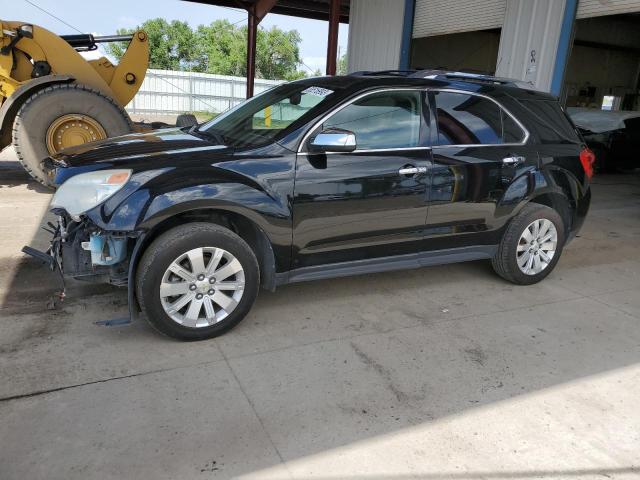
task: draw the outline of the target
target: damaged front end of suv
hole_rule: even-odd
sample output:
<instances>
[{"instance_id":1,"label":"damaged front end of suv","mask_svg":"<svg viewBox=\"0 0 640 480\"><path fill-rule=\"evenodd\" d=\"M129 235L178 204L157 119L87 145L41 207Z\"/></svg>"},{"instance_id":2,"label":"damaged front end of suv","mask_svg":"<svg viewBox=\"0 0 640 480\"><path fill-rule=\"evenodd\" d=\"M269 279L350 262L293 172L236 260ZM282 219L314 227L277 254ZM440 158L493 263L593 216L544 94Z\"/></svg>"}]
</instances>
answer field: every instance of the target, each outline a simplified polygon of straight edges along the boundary
<instances>
[{"instance_id":1,"label":"damaged front end of suv","mask_svg":"<svg viewBox=\"0 0 640 480\"><path fill-rule=\"evenodd\" d=\"M45 253L28 246L23 248L23 252L43 261L59 274L62 284L61 298L65 291L65 278L95 283L109 284L128 288L129 319L136 319L141 309L136 293L136 267L146 246L145 241L160 231L156 228L162 224L171 225L172 220L182 215L191 215L196 221L198 208L211 205L221 183L232 175L212 166L233 158L231 149L185 128L160 130L145 134L134 134L70 148L44 161L46 169L50 171L58 188L50 202L50 210L58 220L44 228L52 234L50 247ZM105 324L111 324L112 320L106 319Z\"/></svg>"},{"instance_id":2,"label":"damaged front end of suv","mask_svg":"<svg viewBox=\"0 0 640 480\"><path fill-rule=\"evenodd\" d=\"M56 224L50 223L46 229L52 234L50 246L46 253L24 246L23 252L46 262L51 268L60 274L62 285L60 297L65 298L64 278L69 277L79 280L100 283L107 283L118 286L126 286L130 275L129 267L136 244L142 238L142 233L132 229L108 230L104 228L103 209L108 208L109 200L118 194L129 195L123 191L132 180L132 169L102 169L78 173L67 179L71 172L63 168L58 170L56 181L60 186L54 195L50 205L50 210L57 218ZM64 166L63 161L49 160L54 165ZM131 186L135 188L140 185L138 180Z\"/></svg>"}]
</instances>

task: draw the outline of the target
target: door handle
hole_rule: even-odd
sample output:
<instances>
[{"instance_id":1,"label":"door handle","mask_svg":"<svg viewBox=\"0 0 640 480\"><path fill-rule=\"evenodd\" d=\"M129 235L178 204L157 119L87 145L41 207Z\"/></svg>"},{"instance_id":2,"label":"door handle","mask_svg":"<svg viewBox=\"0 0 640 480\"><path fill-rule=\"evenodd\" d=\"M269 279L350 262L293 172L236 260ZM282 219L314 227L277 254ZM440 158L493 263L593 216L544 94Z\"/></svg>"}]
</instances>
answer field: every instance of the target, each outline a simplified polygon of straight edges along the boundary
<instances>
[{"instance_id":1,"label":"door handle","mask_svg":"<svg viewBox=\"0 0 640 480\"><path fill-rule=\"evenodd\" d=\"M525 157L523 156L510 156L502 159L502 163L505 165L517 165L521 164L525 162Z\"/></svg>"},{"instance_id":2,"label":"door handle","mask_svg":"<svg viewBox=\"0 0 640 480\"><path fill-rule=\"evenodd\" d=\"M428 172L426 167L421 167L407 166L400 169L399 169L398 173L401 175L414 175L420 173L424 173Z\"/></svg>"}]
</instances>

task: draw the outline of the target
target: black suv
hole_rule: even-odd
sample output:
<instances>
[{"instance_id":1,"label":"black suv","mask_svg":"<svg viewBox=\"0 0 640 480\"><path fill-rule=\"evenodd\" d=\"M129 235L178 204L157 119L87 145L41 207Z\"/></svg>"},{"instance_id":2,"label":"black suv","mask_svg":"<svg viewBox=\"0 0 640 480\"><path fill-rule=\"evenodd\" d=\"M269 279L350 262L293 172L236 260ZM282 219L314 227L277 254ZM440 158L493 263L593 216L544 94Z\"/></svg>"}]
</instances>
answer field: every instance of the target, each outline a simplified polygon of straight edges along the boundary
<instances>
[{"instance_id":1,"label":"black suv","mask_svg":"<svg viewBox=\"0 0 640 480\"><path fill-rule=\"evenodd\" d=\"M490 259L498 275L518 285L541 281L555 267L564 246L581 227L589 207L593 156L555 98L499 78L432 71L389 71L307 79L276 86L199 126L128 135L74 148L45 161L60 185L50 207L60 218L47 259L65 275L128 286L131 315L141 309L155 329L179 339L194 340L217 336L237 324L249 311L261 286L269 290L286 283L479 259ZM25 246L27 253L45 256Z\"/></svg>"}]
</instances>

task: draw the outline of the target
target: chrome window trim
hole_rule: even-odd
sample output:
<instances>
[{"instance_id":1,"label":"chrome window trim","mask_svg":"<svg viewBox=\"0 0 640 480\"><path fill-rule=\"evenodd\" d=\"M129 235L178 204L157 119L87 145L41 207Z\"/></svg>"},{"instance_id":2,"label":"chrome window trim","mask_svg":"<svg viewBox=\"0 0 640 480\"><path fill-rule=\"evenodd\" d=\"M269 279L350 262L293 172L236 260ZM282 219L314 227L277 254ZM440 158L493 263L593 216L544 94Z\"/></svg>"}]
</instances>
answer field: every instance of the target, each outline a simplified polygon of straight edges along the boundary
<instances>
[{"instance_id":1,"label":"chrome window trim","mask_svg":"<svg viewBox=\"0 0 640 480\"><path fill-rule=\"evenodd\" d=\"M461 90L450 88L438 88L426 87L427 92L444 92L476 96L492 101L494 103L510 117L511 117L520 128L525 135L522 141L518 143L503 143L481 144L460 144L438 145L433 145L432 149L443 148L458 148L481 147L512 146L522 146L526 144L530 137L530 133L526 127L521 123L519 119L515 116L497 100L489 96L475 92L470 92L465 90ZM436 118L436 129L437 127L437 116ZM435 114L437 115L437 105Z\"/></svg>"},{"instance_id":2,"label":"chrome window trim","mask_svg":"<svg viewBox=\"0 0 640 480\"><path fill-rule=\"evenodd\" d=\"M302 150L311 135L319 125L321 125L332 116L353 103L367 96L379 93L386 92L418 91L427 93L432 92L444 92L467 95L476 96L486 99L494 103L510 117L521 129L524 134L524 139L518 143L482 144L460 144L438 145L411 147L401 147L378 149L355 149L353 153L380 152L391 151L414 150L428 150L442 148L467 148L509 146L522 146L526 144L530 137L530 132L513 113L494 98L484 94L451 88L443 88L423 87L405 87L395 88L387 87L373 90L362 93L335 108L326 114L318 121L306 132L301 141L297 150L297 155L309 155L309 152L303 152ZM341 152L327 152L327 154L345 154ZM426 108L431 108L428 104Z\"/></svg>"},{"instance_id":3,"label":"chrome window trim","mask_svg":"<svg viewBox=\"0 0 640 480\"><path fill-rule=\"evenodd\" d=\"M310 152L302 152L302 150L309 138L319 125L321 125L332 116L357 101L365 97L375 94L385 92L397 92L412 91L425 92L427 87L396 87L394 88L388 87L378 89L365 92L359 95L338 106L322 117L319 121L315 122L311 128L305 134L302 139L297 150L297 155L308 155ZM379 149L357 149L350 153L362 153L378 151L398 151L416 149L431 149L431 146L420 146L416 147L399 147ZM329 153L337 153L344 154L343 152L326 152Z\"/></svg>"},{"instance_id":4,"label":"chrome window trim","mask_svg":"<svg viewBox=\"0 0 640 480\"><path fill-rule=\"evenodd\" d=\"M349 154L360 153L374 153L378 152L417 151L431 150L433 148L429 146L419 146L417 147L395 147L391 148L371 149L357 149L352 152L349 152ZM345 154L345 152L324 152L325 155ZM312 153L308 152L298 152L298 155L313 155Z\"/></svg>"}]
</instances>

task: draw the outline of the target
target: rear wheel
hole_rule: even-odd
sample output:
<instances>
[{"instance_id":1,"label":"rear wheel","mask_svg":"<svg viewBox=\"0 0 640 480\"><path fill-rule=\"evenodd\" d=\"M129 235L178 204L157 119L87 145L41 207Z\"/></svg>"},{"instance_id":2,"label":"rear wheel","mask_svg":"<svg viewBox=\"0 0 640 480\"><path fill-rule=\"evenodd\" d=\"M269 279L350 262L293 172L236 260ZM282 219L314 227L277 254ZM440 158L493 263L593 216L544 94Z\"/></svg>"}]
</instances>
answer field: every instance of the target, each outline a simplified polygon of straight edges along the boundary
<instances>
[{"instance_id":1,"label":"rear wheel","mask_svg":"<svg viewBox=\"0 0 640 480\"><path fill-rule=\"evenodd\" d=\"M507 228L501 242L497 253L492 262L494 269L499 275L513 283L524 285L536 283L545 278L553 269L559 260L565 240L563 219L557 211L546 206L538 204L529 204L513 219Z\"/></svg>"},{"instance_id":2,"label":"rear wheel","mask_svg":"<svg viewBox=\"0 0 640 480\"><path fill-rule=\"evenodd\" d=\"M129 133L131 129L131 123L127 114L114 100L95 90L83 85L71 83L72 84L55 84L37 92L27 99L16 115L13 130L13 142L19 161L35 180L47 186L53 186L53 178L43 167L42 162L45 158L56 153L65 148Z\"/></svg>"},{"instance_id":3,"label":"rear wheel","mask_svg":"<svg viewBox=\"0 0 640 480\"><path fill-rule=\"evenodd\" d=\"M183 340L200 340L218 336L233 327L244 318L249 311L257 295L259 280L259 266L253 251L239 236L227 229L214 224L204 223L191 223L174 228L157 238L146 251L139 265L136 282L138 299L151 325L166 335Z\"/></svg>"}]
</instances>

